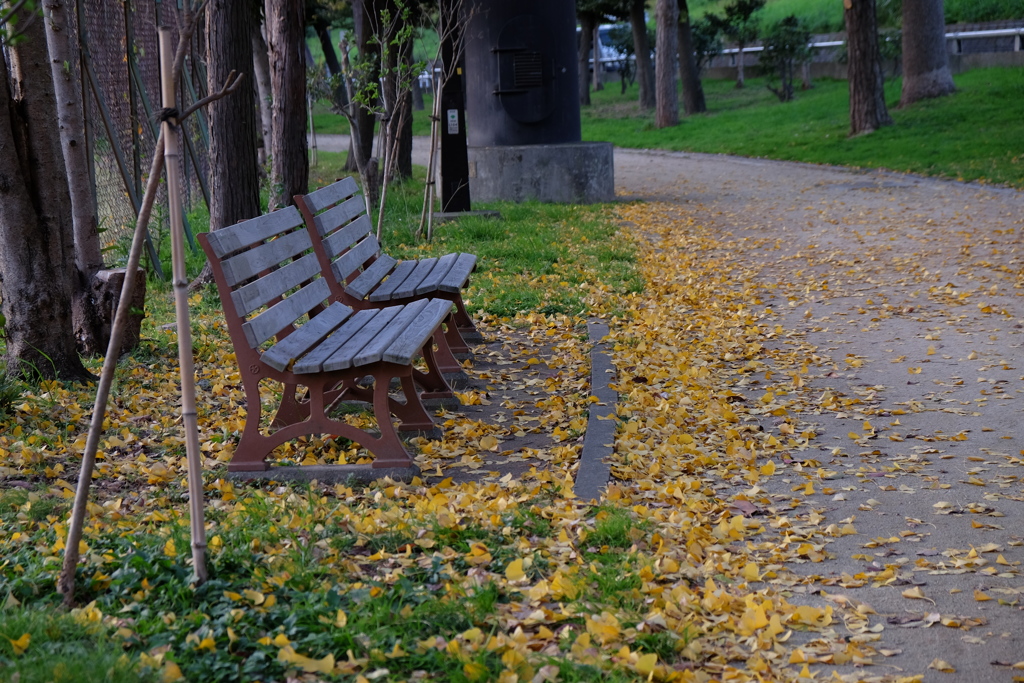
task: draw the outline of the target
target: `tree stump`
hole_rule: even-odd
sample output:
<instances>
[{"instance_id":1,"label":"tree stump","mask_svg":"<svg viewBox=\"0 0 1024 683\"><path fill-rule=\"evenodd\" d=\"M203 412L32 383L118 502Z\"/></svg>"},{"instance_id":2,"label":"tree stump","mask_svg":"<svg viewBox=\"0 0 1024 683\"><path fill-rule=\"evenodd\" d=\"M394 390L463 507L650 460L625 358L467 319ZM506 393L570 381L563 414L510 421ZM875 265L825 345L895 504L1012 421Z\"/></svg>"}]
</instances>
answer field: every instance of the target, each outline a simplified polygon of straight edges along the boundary
<instances>
[{"instance_id":1,"label":"tree stump","mask_svg":"<svg viewBox=\"0 0 1024 683\"><path fill-rule=\"evenodd\" d=\"M80 353L84 355L104 355L107 351L124 281L126 269L99 270L90 280L86 295L76 300L75 331ZM120 355L124 355L138 346L141 338L141 325L145 316L146 274L141 268L135 275L136 279L130 311L123 334Z\"/></svg>"}]
</instances>

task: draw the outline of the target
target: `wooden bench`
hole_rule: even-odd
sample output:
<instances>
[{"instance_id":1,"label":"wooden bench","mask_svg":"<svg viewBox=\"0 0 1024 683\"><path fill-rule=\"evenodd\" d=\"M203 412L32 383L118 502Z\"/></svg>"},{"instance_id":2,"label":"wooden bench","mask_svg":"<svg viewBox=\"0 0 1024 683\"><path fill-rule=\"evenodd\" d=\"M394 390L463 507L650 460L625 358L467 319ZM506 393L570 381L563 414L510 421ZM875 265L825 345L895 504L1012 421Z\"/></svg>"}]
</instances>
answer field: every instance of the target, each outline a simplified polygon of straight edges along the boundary
<instances>
[{"instance_id":1,"label":"wooden bench","mask_svg":"<svg viewBox=\"0 0 1024 683\"><path fill-rule=\"evenodd\" d=\"M397 434L391 415L400 420L399 430L432 431L433 421L421 403L418 386L439 395L453 396L442 375L436 370L419 371L412 364L422 355L430 368L436 367L432 340L452 307L447 299L424 299L404 305L358 311L338 302L326 304L332 296L300 214L294 206L198 237L212 267L246 395L246 424L229 466L229 471L260 471L268 469L267 459L274 448L296 437L317 434L340 435L364 447L374 456L373 467L409 467L413 463ZM356 400L371 404L379 433L368 432L329 416L333 406L340 400ZM262 408L259 383L266 378L283 383L282 398L267 434L261 427ZM398 380L405 398L404 403L388 395L392 380Z\"/></svg>"},{"instance_id":2,"label":"wooden bench","mask_svg":"<svg viewBox=\"0 0 1024 683\"><path fill-rule=\"evenodd\" d=\"M437 258L415 259L399 261L383 252L374 234L355 180L348 177L306 195L298 195L294 199L304 218L323 273L331 287L332 299L361 310L413 302L426 297L446 299L454 304L451 316L446 320L444 334L451 352L465 357L472 354L467 342L478 343L484 340L467 312L461 293L476 265L476 255L464 253L451 253ZM443 373L459 373L462 366L439 345L438 359Z\"/></svg>"}]
</instances>

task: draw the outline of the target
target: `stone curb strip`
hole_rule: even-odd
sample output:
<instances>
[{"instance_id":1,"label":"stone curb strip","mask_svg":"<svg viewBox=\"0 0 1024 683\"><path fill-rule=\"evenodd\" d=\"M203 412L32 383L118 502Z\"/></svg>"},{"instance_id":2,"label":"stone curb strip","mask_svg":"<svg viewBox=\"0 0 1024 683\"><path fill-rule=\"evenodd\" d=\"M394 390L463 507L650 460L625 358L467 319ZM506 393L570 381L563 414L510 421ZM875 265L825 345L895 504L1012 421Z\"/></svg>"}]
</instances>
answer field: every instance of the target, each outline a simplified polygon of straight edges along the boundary
<instances>
[{"instance_id":1,"label":"stone curb strip","mask_svg":"<svg viewBox=\"0 0 1024 683\"><path fill-rule=\"evenodd\" d=\"M615 370L603 341L609 333L608 324L592 320L588 325L589 339L593 345L591 352L591 392L599 401L591 405L583 447L573 493L581 500L599 500L609 480L611 467L610 458L612 454L617 423L614 418L618 394L609 386L615 377Z\"/></svg>"}]
</instances>

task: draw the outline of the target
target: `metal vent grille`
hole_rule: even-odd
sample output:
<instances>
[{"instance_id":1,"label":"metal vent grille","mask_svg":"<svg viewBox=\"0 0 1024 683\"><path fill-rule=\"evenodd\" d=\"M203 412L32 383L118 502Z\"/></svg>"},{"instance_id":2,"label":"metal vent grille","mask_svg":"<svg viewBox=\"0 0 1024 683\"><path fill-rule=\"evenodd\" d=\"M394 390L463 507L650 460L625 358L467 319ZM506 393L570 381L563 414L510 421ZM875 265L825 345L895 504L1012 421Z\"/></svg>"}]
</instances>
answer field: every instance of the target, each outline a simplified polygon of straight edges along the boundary
<instances>
[{"instance_id":1,"label":"metal vent grille","mask_svg":"<svg viewBox=\"0 0 1024 683\"><path fill-rule=\"evenodd\" d=\"M543 86L543 80L542 57L540 53L536 52L526 52L515 54L513 58L513 65L514 87L519 88L538 88Z\"/></svg>"}]
</instances>

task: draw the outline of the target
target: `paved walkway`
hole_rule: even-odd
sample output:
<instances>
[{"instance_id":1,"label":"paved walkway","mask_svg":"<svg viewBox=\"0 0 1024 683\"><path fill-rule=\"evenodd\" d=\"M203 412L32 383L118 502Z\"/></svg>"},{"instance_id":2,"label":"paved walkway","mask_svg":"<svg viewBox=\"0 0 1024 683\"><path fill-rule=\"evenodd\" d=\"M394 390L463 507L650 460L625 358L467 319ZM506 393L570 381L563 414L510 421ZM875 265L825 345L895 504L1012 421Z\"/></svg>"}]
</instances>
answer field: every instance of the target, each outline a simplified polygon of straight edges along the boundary
<instances>
[{"instance_id":1,"label":"paved walkway","mask_svg":"<svg viewBox=\"0 0 1024 683\"><path fill-rule=\"evenodd\" d=\"M845 412L798 416L815 427L819 470L810 504L823 515L822 525L855 518L858 532L827 546L832 559L803 570L823 578L810 592L837 593L872 604L884 629L883 647L902 652L884 662L909 673L926 672L925 681L1012 681L1021 671L993 664L1024 661L1021 605L1024 594L1024 437L1021 433L1024 360L1024 192L895 174L708 155L616 150L616 183L621 196L673 203L684 216L722 233L764 243L756 278L777 293L767 304L784 313L784 328L794 333L785 343L815 346L832 370L808 379L815 390L860 401ZM876 574L897 565L896 581L883 588L855 587L842 577ZM809 479L796 467L764 485L772 492L790 494ZM927 668L937 658L954 665L955 674ZM864 406L873 410L871 434L865 427ZM878 662L865 676L882 674ZM917 588L927 599L908 598Z\"/></svg>"}]
</instances>

